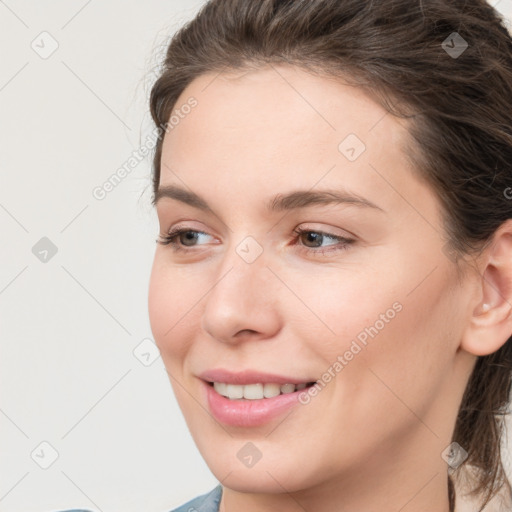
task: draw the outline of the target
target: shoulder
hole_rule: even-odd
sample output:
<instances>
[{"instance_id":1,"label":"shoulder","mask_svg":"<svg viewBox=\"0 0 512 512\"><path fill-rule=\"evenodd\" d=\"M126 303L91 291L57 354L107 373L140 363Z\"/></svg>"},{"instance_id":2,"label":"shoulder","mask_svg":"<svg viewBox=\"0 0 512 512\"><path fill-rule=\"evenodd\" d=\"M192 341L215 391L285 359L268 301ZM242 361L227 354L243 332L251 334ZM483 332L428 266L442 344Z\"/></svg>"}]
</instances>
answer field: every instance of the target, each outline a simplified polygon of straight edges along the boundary
<instances>
[{"instance_id":1,"label":"shoulder","mask_svg":"<svg viewBox=\"0 0 512 512\"><path fill-rule=\"evenodd\" d=\"M222 493L222 487L220 483L214 489L191 500L170 512L218 512Z\"/></svg>"}]
</instances>

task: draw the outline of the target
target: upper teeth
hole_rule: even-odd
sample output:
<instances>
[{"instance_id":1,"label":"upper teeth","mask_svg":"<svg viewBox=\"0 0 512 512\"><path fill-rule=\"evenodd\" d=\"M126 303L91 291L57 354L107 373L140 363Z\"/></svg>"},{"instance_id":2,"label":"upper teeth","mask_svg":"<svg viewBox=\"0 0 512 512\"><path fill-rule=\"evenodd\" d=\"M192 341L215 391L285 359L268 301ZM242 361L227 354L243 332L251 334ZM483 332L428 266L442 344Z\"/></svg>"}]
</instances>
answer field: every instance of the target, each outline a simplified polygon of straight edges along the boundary
<instances>
[{"instance_id":1,"label":"upper teeth","mask_svg":"<svg viewBox=\"0 0 512 512\"><path fill-rule=\"evenodd\" d=\"M262 383L243 385L239 385L216 382L212 383L216 392L230 399L239 399L243 398L248 399L257 399L270 398L278 395L282 393L291 393L297 390L305 389L306 385L305 383L297 384L283 384L283 385L272 383Z\"/></svg>"}]
</instances>

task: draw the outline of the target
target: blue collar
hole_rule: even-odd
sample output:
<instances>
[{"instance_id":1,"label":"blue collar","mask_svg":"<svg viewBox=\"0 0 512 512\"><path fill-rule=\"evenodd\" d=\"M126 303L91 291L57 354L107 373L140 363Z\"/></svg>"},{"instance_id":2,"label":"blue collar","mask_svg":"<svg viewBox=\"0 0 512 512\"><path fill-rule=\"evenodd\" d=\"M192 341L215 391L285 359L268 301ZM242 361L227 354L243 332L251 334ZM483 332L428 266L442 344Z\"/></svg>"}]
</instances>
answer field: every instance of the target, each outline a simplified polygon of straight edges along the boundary
<instances>
[{"instance_id":1,"label":"blue collar","mask_svg":"<svg viewBox=\"0 0 512 512\"><path fill-rule=\"evenodd\" d=\"M207 493L199 496L170 512L189 512L192 510L195 512L218 512L222 494L222 487L219 483L214 489Z\"/></svg>"}]
</instances>

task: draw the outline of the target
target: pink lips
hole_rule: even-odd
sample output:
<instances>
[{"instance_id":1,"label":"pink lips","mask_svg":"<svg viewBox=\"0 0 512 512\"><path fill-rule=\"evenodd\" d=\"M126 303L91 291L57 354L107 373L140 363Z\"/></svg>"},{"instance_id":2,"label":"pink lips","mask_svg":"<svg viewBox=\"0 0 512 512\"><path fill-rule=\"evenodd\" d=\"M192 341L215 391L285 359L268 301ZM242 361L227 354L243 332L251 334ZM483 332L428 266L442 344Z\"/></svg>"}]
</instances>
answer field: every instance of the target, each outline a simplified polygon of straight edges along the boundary
<instances>
[{"instance_id":1,"label":"pink lips","mask_svg":"<svg viewBox=\"0 0 512 512\"><path fill-rule=\"evenodd\" d=\"M204 372L199 375L200 379L210 382L219 382L242 385L260 383L271 383L284 384L291 383L296 384L313 382L317 379L312 378L308 380L286 376L248 370L234 373L223 369L213 369Z\"/></svg>"},{"instance_id":2,"label":"pink lips","mask_svg":"<svg viewBox=\"0 0 512 512\"><path fill-rule=\"evenodd\" d=\"M228 399L215 391L211 382L218 382L241 385L258 383L295 384L312 382L316 379L307 380L247 370L242 372L234 373L219 368L202 373L199 377L204 380L203 387L208 408L217 421L231 426L244 427L260 426L283 414L286 410L299 403L298 396L303 390L282 394L274 397L253 400L241 399Z\"/></svg>"}]
</instances>

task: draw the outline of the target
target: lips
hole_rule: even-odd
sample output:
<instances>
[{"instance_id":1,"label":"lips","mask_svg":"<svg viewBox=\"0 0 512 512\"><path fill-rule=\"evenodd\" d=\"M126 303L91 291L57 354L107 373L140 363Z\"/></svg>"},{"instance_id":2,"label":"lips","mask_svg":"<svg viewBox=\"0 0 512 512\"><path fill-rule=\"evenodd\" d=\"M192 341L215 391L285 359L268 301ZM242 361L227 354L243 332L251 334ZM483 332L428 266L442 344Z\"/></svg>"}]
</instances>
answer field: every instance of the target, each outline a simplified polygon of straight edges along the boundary
<instances>
[{"instance_id":1,"label":"lips","mask_svg":"<svg viewBox=\"0 0 512 512\"><path fill-rule=\"evenodd\" d=\"M246 370L239 372L233 372L223 369L213 369L203 372L198 376L203 380L211 383L215 382L229 384L243 385L256 384L262 384L273 383L282 385L287 384L306 384L317 381L315 378L306 379L297 377L274 374L250 370Z\"/></svg>"},{"instance_id":2,"label":"lips","mask_svg":"<svg viewBox=\"0 0 512 512\"><path fill-rule=\"evenodd\" d=\"M203 381L204 398L209 410L218 421L228 425L242 427L253 427L262 425L282 415L287 410L295 405L299 404L299 393L309 385L314 384L314 379L306 379L249 370L234 373L223 369L214 369L202 373L200 377ZM264 396L265 388L269 391L271 396Z\"/></svg>"}]
</instances>

